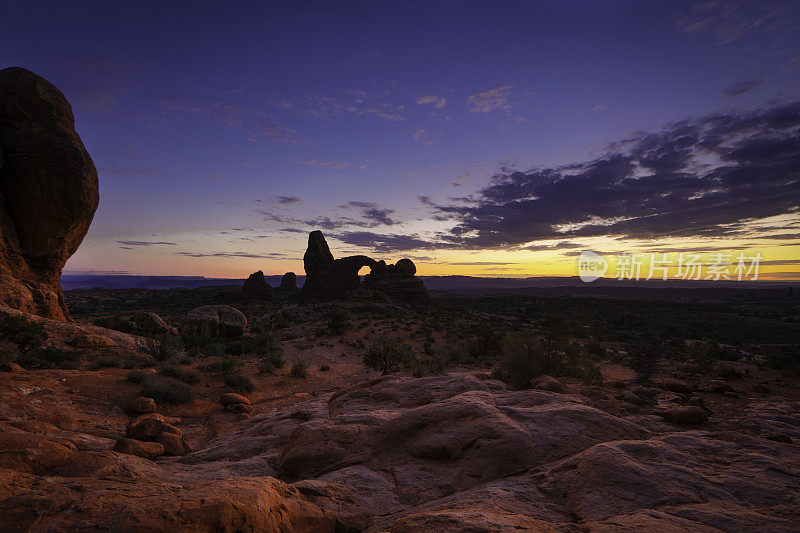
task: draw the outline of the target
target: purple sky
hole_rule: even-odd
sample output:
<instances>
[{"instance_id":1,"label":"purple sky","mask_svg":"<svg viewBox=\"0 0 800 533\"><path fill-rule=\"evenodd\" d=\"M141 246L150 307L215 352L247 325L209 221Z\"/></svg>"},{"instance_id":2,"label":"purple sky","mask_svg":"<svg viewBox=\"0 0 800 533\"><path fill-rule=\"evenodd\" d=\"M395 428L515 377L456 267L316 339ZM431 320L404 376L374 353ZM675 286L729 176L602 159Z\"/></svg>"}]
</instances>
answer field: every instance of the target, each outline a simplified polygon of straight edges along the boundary
<instances>
[{"instance_id":1,"label":"purple sky","mask_svg":"<svg viewBox=\"0 0 800 533\"><path fill-rule=\"evenodd\" d=\"M790 105L800 98L800 9L798 2L639 1L602 2L280 2L30 2L4 6L0 18L0 66L24 66L56 84L73 104L78 130L100 173L101 204L86 240L67 268L73 271L119 271L154 274L244 275L259 267L269 274L301 269L306 232L322 228L337 255L364 251L388 258L414 257L421 273L546 274L581 246L610 246L609 251L680 239L766 247L777 260L797 259L797 201L779 201L754 185L762 182L790 197L798 192L798 112ZM597 162L634 146L635 167L613 166L614 184L596 176ZM725 142L709 149L710 114L751 118L745 125L724 129ZM666 125L684 120L693 127L691 157L673 150L685 133ZM743 155L756 141L768 143L770 167ZM642 175L642 168L656 185L635 189L619 179ZM707 170L732 165L743 169L736 181ZM689 209L693 223L685 228L665 215ZM642 132L666 132L645 148ZM789 118L780 121L762 117L777 108ZM604 231L573 230L599 220ZM625 148L608 144L634 138ZM659 165L642 163L647 158L662 158Z\"/></svg>"}]
</instances>

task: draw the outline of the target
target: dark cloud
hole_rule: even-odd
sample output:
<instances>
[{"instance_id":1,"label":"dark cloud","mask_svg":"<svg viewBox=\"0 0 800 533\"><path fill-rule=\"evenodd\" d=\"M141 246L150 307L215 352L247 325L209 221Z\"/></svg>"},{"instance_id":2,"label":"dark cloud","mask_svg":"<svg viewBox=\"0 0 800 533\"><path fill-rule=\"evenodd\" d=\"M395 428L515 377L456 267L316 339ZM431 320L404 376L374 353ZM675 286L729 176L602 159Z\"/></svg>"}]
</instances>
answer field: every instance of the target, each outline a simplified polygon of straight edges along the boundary
<instances>
[{"instance_id":1,"label":"dark cloud","mask_svg":"<svg viewBox=\"0 0 800 533\"><path fill-rule=\"evenodd\" d=\"M800 215L800 105L800 101L747 113L717 114L670 125L660 132L640 134L610 146L602 156L587 162L525 172L513 172L497 175L473 197L459 203L439 205L424 197L419 200L433 209L435 215L454 220L456 225L439 236L439 243L457 245L464 249L513 248L538 240L604 236L641 239L657 239L673 237L701 237L758 238L759 230L751 228L748 223L754 220L777 215ZM425 248L436 247L432 242Z\"/></svg>"},{"instance_id":2,"label":"dark cloud","mask_svg":"<svg viewBox=\"0 0 800 533\"><path fill-rule=\"evenodd\" d=\"M341 207L347 209L353 208L361 211L361 217L371 222L362 227L374 227L378 225L395 225L401 222L394 220L389 216L396 212L393 209L383 208L372 202L352 201Z\"/></svg>"},{"instance_id":3,"label":"dark cloud","mask_svg":"<svg viewBox=\"0 0 800 533\"><path fill-rule=\"evenodd\" d=\"M176 246L178 243L158 241L157 242L145 241L139 241L119 240L118 243L123 245L130 246L146 246L161 245Z\"/></svg>"},{"instance_id":4,"label":"dark cloud","mask_svg":"<svg viewBox=\"0 0 800 533\"><path fill-rule=\"evenodd\" d=\"M720 94L727 97L737 97L753 91L762 85L762 80L744 80L742 81L734 82L729 84L722 90Z\"/></svg>"},{"instance_id":5,"label":"dark cloud","mask_svg":"<svg viewBox=\"0 0 800 533\"><path fill-rule=\"evenodd\" d=\"M364 231L358 231L354 232L343 232L331 236L342 242L352 245L371 249L378 252L387 253L402 251L424 249L433 249L439 247L436 243L430 242L421 238L415 234L406 235L388 234L381 234Z\"/></svg>"},{"instance_id":6,"label":"dark cloud","mask_svg":"<svg viewBox=\"0 0 800 533\"><path fill-rule=\"evenodd\" d=\"M574 243L567 241L563 241L555 244L535 244L524 247L523 249L531 251L559 250L563 249L584 248L587 246L578 243Z\"/></svg>"},{"instance_id":7,"label":"dark cloud","mask_svg":"<svg viewBox=\"0 0 800 533\"><path fill-rule=\"evenodd\" d=\"M289 196L277 195L272 197L274 198L275 202L281 205L291 205L302 204L303 202L301 198L296 196Z\"/></svg>"},{"instance_id":8,"label":"dark cloud","mask_svg":"<svg viewBox=\"0 0 800 533\"><path fill-rule=\"evenodd\" d=\"M472 262L466 261L468 262L448 262L445 264L456 266L497 266L512 265L516 265L521 264L516 262L502 262L480 261L476 261Z\"/></svg>"}]
</instances>

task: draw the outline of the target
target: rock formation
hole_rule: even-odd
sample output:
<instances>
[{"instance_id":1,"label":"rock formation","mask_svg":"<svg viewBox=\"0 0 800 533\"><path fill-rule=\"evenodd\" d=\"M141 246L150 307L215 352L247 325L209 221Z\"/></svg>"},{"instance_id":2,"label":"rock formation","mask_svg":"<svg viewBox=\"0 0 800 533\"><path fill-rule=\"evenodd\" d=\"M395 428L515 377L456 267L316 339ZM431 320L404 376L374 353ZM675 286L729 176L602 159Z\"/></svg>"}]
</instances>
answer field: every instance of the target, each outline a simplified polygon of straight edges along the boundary
<instances>
[{"instance_id":1,"label":"rock formation","mask_svg":"<svg viewBox=\"0 0 800 533\"><path fill-rule=\"evenodd\" d=\"M363 286L368 289L386 294L396 299L413 302L427 300L429 296L422 280L414 276L416 268L413 262L408 259L402 259L393 265L388 265L383 261L379 261L364 278Z\"/></svg>"},{"instance_id":2,"label":"rock formation","mask_svg":"<svg viewBox=\"0 0 800 533\"><path fill-rule=\"evenodd\" d=\"M289 293L297 291L297 280L296 276L294 272L286 272L282 278L280 286L281 291Z\"/></svg>"},{"instance_id":3,"label":"rock formation","mask_svg":"<svg viewBox=\"0 0 800 533\"><path fill-rule=\"evenodd\" d=\"M429 297L422 281L414 276L416 268L410 259L401 259L396 265L388 265L383 261L378 261L363 255L358 255L335 259L331 253L323 234L319 231L314 231L309 234L308 247L304 256L304 266L306 273L306 281L303 287L303 293L310 297L327 298L340 298L362 287L392 297L409 301L421 301ZM371 270L362 283L358 271L367 265Z\"/></svg>"},{"instance_id":4,"label":"rock formation","mask_svg":"<svg viewBox=\"0 0 800 533\"><path fill-rule=\"evenodd\" d=\"M97 172L75 129L71 107L61 92L44 79L24 69L15 67L0 70L0 303L15 309L51 318L69 319L60 284L60 275L65 262L77 249L88 229L99 201Z\"/></svg>"},{"instance_id":5,"label":"rock formation","mask_svg":"<svg viewBox=\"0 0 800 533\"><path fill-rule=\"evenodd\" d=\"M259 270L248 277L245 281L242 288L243 294L245 298L253 300L261 300L268 301L273 298L273 289L267 282L262 271Z\"/></svg>"}]
</instances>

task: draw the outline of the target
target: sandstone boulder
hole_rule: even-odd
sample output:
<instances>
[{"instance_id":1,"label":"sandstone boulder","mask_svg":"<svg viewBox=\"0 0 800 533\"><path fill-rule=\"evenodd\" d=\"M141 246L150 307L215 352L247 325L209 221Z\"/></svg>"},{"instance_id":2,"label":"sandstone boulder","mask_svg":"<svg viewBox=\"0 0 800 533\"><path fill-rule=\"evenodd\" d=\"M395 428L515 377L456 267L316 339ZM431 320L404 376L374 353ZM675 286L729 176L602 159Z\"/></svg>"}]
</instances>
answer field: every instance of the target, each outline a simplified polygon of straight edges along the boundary
<instances>
[{"instance_id":1,"label":"sandstone boulder","mask_svg":"<svg viewBox=\"0 0 800 533\"><path fill-rule=\"evenodd\" d=\"M244 314L232 307L225 305L207 305L193 309L186 315L183 326L183 332L205 338L224 337L237 337L243 334L247 325L247 320Z\"/></svg>"},{"instance_id":2,"label":"sandstone boulder","mask_svg":"<svg viewBox=\"0 0 800 533\"><path fill-rule=\"evenodd\" d=\"M26 312L61 320L69 318L60 283L61 271L66 261L77 249L88 229L99 201L97 172L75 129L71 107L59 90L42 78L22 68L12 67L0 70L0 304Z\"/></svg>"},{"instance_id":3,"label":"sandstone boulder","mask_svg":"<svg viewBox=\"0 0 800 533\"><path fill-rule=\"evenodd\" d=\"M191 447L186 442L184 438L179 433L163 432L155 439L154 442L162 445L164 450L164 455L179 456L183 456L192 451Z\"/></svg>"},{"instance_id":4,"label":"sandstone boulder","mask_svg":"<svg viewBox=\"0 0 800 533\"><path fill-rule=\"evenodd\" d=\"M157 442L146 442L137 440L130 438L123 438L116 442L113 450L122 453L134 455L148 459L154 459L164 454L165 449L163 445Z\"/></svg>"},{"instance_id":5,"label":"sandstone boulder","mask_svg":"<svg viewBox=\"0 0 800 533\"><path fill-rule=\"evenodd\" d=\"M156 403L152 398L142 397L137 397L129 404L127 410L133 415L138 415L154 413L156 409Z\"/></svg>"},{"instance_id":6,"label":"sandstone boulder","mask_svg":"<svg viewBox=\"0 0 800 533\"><path fill-rule=\"evenodd\" d=\"M173 329L157 314L153 312L139 312L134 316L133 320L138 331L153 334L173 333Z\"/></svg>"},{"instance_id":7,"label":"sandstone boulder","mask_svg":"<svg viewBox=\"0 0 800 533\"><path fill-rule=\"evenodd\" d=\"M555 378L551 376L544 375L532 379L530 384L532 389L536 389L559 393L564 393L565 390L562 384Z\"/></svg>"},{"instance_id":8,"label":"sandstone boulder","mask_svg":"<svg viewBox=\"0 0 800 533\"><path fill-rule=\"evenodd\" d=\"M224 406L235 404L250 404L250 400L244 396L234 393L225 393L220 396L220 404Z\"/></svg>"}]
</instances>

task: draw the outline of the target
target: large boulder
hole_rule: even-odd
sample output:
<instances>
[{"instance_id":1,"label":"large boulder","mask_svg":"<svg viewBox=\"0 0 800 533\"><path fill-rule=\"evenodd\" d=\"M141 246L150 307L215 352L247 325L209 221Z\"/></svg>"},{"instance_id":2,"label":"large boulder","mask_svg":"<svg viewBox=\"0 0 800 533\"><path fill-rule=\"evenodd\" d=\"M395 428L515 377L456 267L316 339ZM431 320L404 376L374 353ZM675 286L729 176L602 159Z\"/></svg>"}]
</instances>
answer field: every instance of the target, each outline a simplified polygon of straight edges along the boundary
<instances>
[{"instance_id":1,"label":"large boulder","mask_svg":"<svg viewBox=\"0 0 800 533\"><path fill-rule=\"evenodd\" d=\"M232 307L225 305L207 305L193 309L187 313L183 326L183 334L194 335L204 338L225 337L237 337L243 334L247 325L247 320L244 314Z\"/></svg>"},{"instance_id":2,"label":"large boulder","mask_svg":"<svg viewBox=\"0 0 800 533\"><path fill-rule=\"evenodd\" d=\"M137 329L142 332L147 333L161 334L174 332L173 328L168 325L159 315L153 312L146 312L142 311L137 313L134 317L134 321Z\"/></svg>"},{"instance_id":3,"label":"large boulder","mask_svg":"<svg viewBox=\"0 0 800 533\"><path fill-rule=\"evenodd\" d=\"M242 289L244 297L251 300L261 300L268 301L273 298L273 289L267 282L264 276L263 271L259 270L248 277L244 282Z\"/></svg>"},{"instance_id":4,"label":"large boulder","mask_svg":"<svg viewBox=\"0 0 800 533\"><path fill-rule=\"evenodd\" d=\"M75 129L71 107L60 91L44 79L23 68L12 67L0 70L0 303L22 311L56 319L69 319L60 284L61 270L69 257L75 252L86 234L99 201L97 172Z\"/></svg>"}]
</instances>

